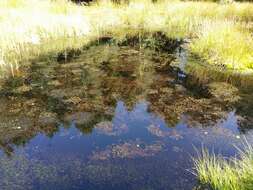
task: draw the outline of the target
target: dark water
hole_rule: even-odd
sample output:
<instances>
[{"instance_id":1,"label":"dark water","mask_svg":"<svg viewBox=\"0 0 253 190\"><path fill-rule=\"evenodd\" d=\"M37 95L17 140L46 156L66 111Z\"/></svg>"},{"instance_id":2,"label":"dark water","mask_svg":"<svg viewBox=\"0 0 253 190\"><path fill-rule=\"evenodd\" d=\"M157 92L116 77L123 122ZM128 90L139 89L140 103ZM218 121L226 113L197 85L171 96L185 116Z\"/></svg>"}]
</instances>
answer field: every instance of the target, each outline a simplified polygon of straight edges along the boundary
<instances>
[{"instance_id":1,"label":"dark water","mask_svg":"<svg viewBox=\"0 0 253 190\"><path fill-rule=\"evenodd\" d=\"M176 56L145 49L101 45L89 49L77 59L71 62L45 62L32 64L22 71L14 78L3 81L0 92L0 189L42 189L83 189L105 189L160 190L181 189L191 190L197 185L197 181L193 173L192 157L196 156L196 149L200 150L203 145L212 151L227 156L233 156L237 153L233 145L240 145L245 137L251 142L252 134L252 104L251 93L227 83L216 82L201 84L170 65L175 62L185 60Z\"/></svg>"}]
</instances>

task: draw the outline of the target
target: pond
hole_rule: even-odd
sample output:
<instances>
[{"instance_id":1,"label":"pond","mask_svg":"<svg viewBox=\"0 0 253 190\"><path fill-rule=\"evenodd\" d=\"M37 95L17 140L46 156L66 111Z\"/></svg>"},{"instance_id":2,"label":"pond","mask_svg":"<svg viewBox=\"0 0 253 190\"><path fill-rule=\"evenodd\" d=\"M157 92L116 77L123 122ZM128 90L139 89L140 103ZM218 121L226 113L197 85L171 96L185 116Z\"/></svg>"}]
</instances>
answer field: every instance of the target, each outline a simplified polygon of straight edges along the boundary
<instances>
[{"instance_id":1,"label":"pond","mask_svg":"<svg viewBox=\"0 0 253 190\"><path fill-rule=\"evenodd\" d=\"M180 51L170 54L140 47L122 46L104 44L91 47L75 59L67 61L32 63L20 71L15 77L1 81L0 101L0 189L28 190L33 189L39 190L52 189L79 189L146 190L183 189L188 190L198 187L198 182L194 174L192 159L203 146L215 153L228 157L236 155L237 151L235 145L240 146L244 138L252 139L253 116L251 112L253 104L251 88L243 89L228 83L216 81L205 83L195 80L193 76L188 76L179 69L172 67L172 63L181 61L184 67L187 62Z\"/></svg>"}]
</instances>

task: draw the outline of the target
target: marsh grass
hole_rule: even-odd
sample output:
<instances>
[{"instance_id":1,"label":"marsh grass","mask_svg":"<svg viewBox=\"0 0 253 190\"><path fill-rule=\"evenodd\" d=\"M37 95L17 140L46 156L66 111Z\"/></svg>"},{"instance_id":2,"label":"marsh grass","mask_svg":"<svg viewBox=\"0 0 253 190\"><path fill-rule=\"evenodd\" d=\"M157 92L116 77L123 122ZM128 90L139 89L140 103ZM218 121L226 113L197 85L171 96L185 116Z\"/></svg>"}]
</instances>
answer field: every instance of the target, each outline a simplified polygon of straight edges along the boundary
<instances>
[{"instance_id":1,"label":"marsh grass","mask_svg":"<svg viewBox=\"0 0 253 190\"><path fill-rule=\"evenodd\" d=\"M252 35L251 27L253 19L253 4L249 3L240 3L222 4L207 2L191 2L169 1L161 0L155 3L148 0L132 0L127 3L116 4L109 1L100 1L89 6L78 6L66 0L57 0L53 1L47 0L42 1L36 0L2 0L0 3L0 28L1 32L0 39L0 64L2 69L9 70L13 70L18 69L20 65L24 64L32 59L47 57L56 57L59 52L63 52L69 49L81 49L104 36L109 36L119 41L123 41L130 36L136 36L141 39L147 33L161 32L171 39L187 39L191 42L187 49L202 58L208 63L215 65L225 65L227 68L237 70L240 72L247 72L251 71L253 66Z\"/></svg>"},{"instance_id":2,"label":"marsh grass","mask_svg":"<svg viewBox=\"0 0 253 190\"><path fill-rule=\"evenodd\" d=\"M253 69L253 39L251 33L241 28L241 25L233 21L218 21L216 22L211 22L203 23L203 27L198 34L198 37L191 42L190 47L192 52L197 54L208 61L211 64L222 65L230 69L247 71L247 69Z\"/></svg>"},{"instance_id":3,"label":"marsh grass","mask_svg":"<svg viewBox=\"0 0 253 190\"><path fill-rule=\"evenodd\" d=\"M214 154L210 154L207 150L203 149L202 150L198 157L194 159L195 169L197 177L198 176L200 183L204 185L208 185L211 189L216 190L249 190L253 188L253 150L252 146L246 141L242 149L238 149L239 153L238 158L228 159L224 158L219 155L217 156Z\"/></svg>"},{"instance_id":4,"label":"marsh grass","mask_svg":"<svg viewBox=\"0 0 253 190\"><path fill-rule=\"evenodd\" d=\"M206 61L197 56L191 55L192 56L188 57L187 64L185 68L184 69L185 71L191 78L196 84L207 84L213 81L220 82L226 82L235 86L247 89L252 87L253 81L252 73L251 72L247 73L246 72L242 73L240 71L232 69L224 68L224 66L220 65L206 64ZM178 63L176 63L175 66L178 67Z\"/></svg>"}]
</instances>

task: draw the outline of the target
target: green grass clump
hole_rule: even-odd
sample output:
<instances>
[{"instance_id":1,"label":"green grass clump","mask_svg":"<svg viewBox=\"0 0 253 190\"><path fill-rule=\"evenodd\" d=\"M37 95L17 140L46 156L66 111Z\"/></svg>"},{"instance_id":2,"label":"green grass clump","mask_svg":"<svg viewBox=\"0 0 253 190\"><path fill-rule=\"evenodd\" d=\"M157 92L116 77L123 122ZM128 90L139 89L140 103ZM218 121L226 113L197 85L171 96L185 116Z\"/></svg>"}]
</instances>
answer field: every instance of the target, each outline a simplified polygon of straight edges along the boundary
<instances>
[{"instance_id":1,"label":"green grass clump","mask_svg":"<svg viewBox=\"0 0 253 190\"><path fill-rule=\"evenodd\" d=\"M239 158L227 159L220 156L211 155L205 150L203 150L201 155L196 159L194 159L196 174L198 176L200 183L204 185L208 185L211 189L216 190L249 190L253 189L253 149L250 144L246 143L243 149L239 150L240 154Z\"/></svg>"}]
</instances>

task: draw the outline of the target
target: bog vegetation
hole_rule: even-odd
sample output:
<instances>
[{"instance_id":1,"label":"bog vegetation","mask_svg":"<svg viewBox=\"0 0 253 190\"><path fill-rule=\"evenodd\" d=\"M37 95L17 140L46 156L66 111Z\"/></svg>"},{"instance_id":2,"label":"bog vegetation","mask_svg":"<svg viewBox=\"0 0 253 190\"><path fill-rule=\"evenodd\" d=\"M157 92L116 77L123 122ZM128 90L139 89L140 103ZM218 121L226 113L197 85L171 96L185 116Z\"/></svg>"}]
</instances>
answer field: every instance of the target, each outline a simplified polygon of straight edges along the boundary
<instances>
[{"instance_id":1,"label":"bog vegetation","mask_svg":"<svg viewBox=\"0 0 253 190\"><path fill-rule=\"evenodd\" d=\"M131 0L126 3L117 3L106 0L92 3L88 6L71 2L66 0L0 0L0 58L1 74L11 71L12 75L21 66L32 60L41 59L55 59L60 52L67 56L70 50L80 50L84 47L105 37L120 42L130 37L137 37L141 39L152 33L160 32L169 39L175 39L187 41L185 47L189 53L205 63L224 70L238 73L242 75L251 74L253 70L253 3L225 1L219 2L203 2L193 1L189 2L158 0L154 2L150 0ZM253 189L253 152L252 147L248 146L241 153L240 159L228 160L205 153L195 161L197 174L201 182L216 190L248 190Z\"/></svg>"},{"instance_id":2,"label":"bog vegetation","mask_svg":"<svg viewBox=\"0 0 253 190\"><path fill-rule=\"evenodd\" d=\"M91 3L90 6L81 6L65 0L46 0L42 1L36 0L2 0L0 3L0 28L1 32L0 39L0 64L3 70L15 70L21 65L32 59L54 57L58 52L62 52L72 49L79 49L104 36L110 36L117 40L123 40L128 36L138 36L139 38L148 33L152 33L158 31L163 32L168 38L185 39L190 42L187 46L188 51L195 55L205 62L220 67L237 72L244 73L251 73L253 68L253 39L252 34L253 8L253 4L249 3L229 2L185 2L161 0L154 3L150 0L132 0L127 3L123 3L119 4L108 1L100 1L96 3Z\"/></svg>"}]
</instances>

